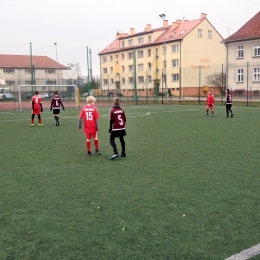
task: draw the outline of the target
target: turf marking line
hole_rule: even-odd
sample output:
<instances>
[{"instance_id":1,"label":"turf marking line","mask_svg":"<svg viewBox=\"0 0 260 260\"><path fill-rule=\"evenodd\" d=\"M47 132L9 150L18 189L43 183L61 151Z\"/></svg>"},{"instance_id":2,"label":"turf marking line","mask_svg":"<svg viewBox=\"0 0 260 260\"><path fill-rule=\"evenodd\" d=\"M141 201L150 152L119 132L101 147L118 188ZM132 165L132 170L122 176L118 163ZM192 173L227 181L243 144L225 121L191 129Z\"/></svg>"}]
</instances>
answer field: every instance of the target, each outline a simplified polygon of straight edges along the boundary
<instances>
[{"instance_id":1,"label":"turf marking line","mask_svg":"<svg viewBox=\"0 0 260 260\"><path fill-rule=\"evenodd\" d=\"M148 112L144 114L140 113L127 113L127 117L134 117L147 116L151 114L160 113L166 113L181 112L192 111L196 111L200 109L185 109L183 110L174 110L162 111L152 112ZM0 120L0 122L4 122L21 121L26 121L26 120L30 121L31 120L27 118L25 119L12 119ZM79 117L77 116L70 116L66 117L59 117L62 119L75 119ZM50 118L41 118L44 120L53 120L53 117L48 117ZM109 117L108 113L107 115L101 115L101 117ZM4 113L3 111L2 113Z\"/></svg>"},{"instance_id":2,"label":"turf marking line","mask_svg":"<svg viewBox=\"0 0 260 260\"><path fill-rule=\"evenodd\" d=\"M252 247L242 251L239 253L229 257L230 258L226 258L226 260L244 260L249 259L257 255L260 255L260 244L256 245Z\"/></svg>"},{"instance_id":3,"label":"turf marking line","mask_svg":"<svg viewBox=\"0 0 260 260\"><path fill-rule=\"evenodd\" d=\"M5 112L1 112L1 113L6 114L12 114L13 116L14 113Z\"/></svg>"}]
</instances>

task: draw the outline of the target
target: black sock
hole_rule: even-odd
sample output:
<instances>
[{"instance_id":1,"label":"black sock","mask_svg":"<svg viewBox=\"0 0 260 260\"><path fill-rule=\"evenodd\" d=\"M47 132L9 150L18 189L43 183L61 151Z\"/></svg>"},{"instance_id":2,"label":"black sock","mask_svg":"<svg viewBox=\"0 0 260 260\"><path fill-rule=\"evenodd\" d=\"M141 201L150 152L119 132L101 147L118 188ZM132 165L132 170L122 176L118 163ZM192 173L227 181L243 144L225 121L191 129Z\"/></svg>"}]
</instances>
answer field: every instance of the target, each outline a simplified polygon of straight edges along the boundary
<instances>
[{"instance_id":1,"label":"black sock","mask_svg":"<svg viewBox=\"0 0 260 260\"><path fill-rule=\"evenodd\" d=\"M114 140L110 140L110 142L114 152L114 154L118 154L116 144Z\"/></svg>"}]
</instances>

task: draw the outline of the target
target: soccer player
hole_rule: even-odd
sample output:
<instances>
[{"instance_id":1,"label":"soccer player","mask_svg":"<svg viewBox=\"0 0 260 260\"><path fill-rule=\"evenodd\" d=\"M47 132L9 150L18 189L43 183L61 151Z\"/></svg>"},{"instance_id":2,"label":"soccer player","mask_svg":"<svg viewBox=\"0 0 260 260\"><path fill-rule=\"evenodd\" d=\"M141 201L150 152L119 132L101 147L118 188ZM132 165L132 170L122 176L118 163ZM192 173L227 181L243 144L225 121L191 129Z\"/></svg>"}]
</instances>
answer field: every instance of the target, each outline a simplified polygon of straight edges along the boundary
<instances>
[{"instance_id":1,"label":"soccer player","mask_svg":"<svg viewBox=\"0 0 260 260\"><path fill-rule=\"evenodd\" d=\"M38 91L35 91L35 95L31 98L32 108L31 125L32 126L34 126L34 118L36 114L38 117L38 122L39 126L42 126L41 113L43 111L42 104L42 100L41 95L40 97Z\"/></svg>"},{"instance_id":2,"label":"soccer player","mask_svg":"<svg viewBox=\"0 0 260 260\"><path fill-rule=\"evenodd\" d=\"M120 141L122 150L120 157L126 157L125 148L125 144L124 137L126 134L125 126L126 122L126 117L124 111L120 106L120 99L116 96L114 99L114 105L112 109L110 111L110 126L109 130L110 136L110 143L113 149L114 154L110 158L111 160L115 159L119 157L116 144L115 142L115 138L118 137Z\"/></svg>"},{"instance_id":3,"label":"soccer player","mask_svg":"<svg viewBox=\"0 0 260 260\"><path fill-rule=\"evenodd\" d=\"M208 91L207 99L206 104L206 115L208 116L209 109L211 109L212 116L214 116L214 105L215 99L213 93L212 95L212 91Z\"/></svg>"},{"instance_id":4,"label":"soccer player","mask_svg":"<svg viewBox=\"0 0 260 260\"><path fill-rule=\"evenodd\" d=\"M231 117L233 117L233 113L231 109L232 105L232 98L230 92L230 91L228 88L226 91L226 104L225 102L226 108L226 118L229 118L229 112L231 113Z\"/></svg>"},{"instance_id":5,"label":"soccer player","mask_svg":"<svg viewBox=\"0 0 260 260\"><path fill-rule=\"evenodd\" d=\"M96 100L93 96L89 96L88 98L87 96L87 105L82 108L80 113L79 116L78 125L78 129L81 129L82 124L82 120L83 118L84 126L84 131L86 135L86 146L88 153L89 156L91 156L91 144L90 142L92 137L94 139L95 151L95 155L100 155L99 148L99 143L98 139L97 132L99 129L99 119L100 117L97 109L94 105Z\"/></svg>"},{"instance_id":6,"label":"soccer player","mask_svg":"<svg viewBox=\"0 0 260 260\"><path fill-rule=\"evenodd\" d=\"M63 105L62 101L58 94L58 91L56 90L54 95L51 100L51 104L50 111L53 110L53 112L54 118L56 122L56 126L59 126L60 122L59 121L59 116L61 107L62 107L64 111L65 109Z\"/></svg>"}]
</instances>

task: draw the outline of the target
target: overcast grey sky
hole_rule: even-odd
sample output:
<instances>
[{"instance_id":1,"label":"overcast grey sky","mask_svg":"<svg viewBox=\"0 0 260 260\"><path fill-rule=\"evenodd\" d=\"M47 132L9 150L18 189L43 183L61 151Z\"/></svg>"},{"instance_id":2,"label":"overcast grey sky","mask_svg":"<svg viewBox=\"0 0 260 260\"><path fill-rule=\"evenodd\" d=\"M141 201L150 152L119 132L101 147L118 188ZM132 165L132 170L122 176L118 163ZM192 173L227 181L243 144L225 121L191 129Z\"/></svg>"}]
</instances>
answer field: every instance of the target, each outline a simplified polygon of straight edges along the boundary
<instances>
[{"instance_id":1,"label":"overcast grey sky","mask_svg":"<svg viewBox=\"0 0 260 260\"><path fill-rule=\"evenodd\" d=\"M32 42L32 49L33 55L45 55L56 60L56 49L54 43L57 42L58 61L64 65L80 62L82 69L83 75L87 75L87 68L86 45L92 50L93 75L99 74L99 58L97 54L111 42L116 38L116 29L128 33L131 28L135 28L135 32L143 31L147 24L151 24L154 29L162 26L162 21L159 17L159 14L165 13L169 23L178 19L186 19L191 20L200 18L200 13L207 13L207 18L219 33L225 38L235 32L257 13L260 11L260 0L184 0L180 1L164 0L157 1L153 0L98 0L94 1L86 0L12 0L8 1L4 0L0 0L1 11L0 20L1 27L0 34L0 54L30 54L30 42Z\"/></svg>"}]
</instances>

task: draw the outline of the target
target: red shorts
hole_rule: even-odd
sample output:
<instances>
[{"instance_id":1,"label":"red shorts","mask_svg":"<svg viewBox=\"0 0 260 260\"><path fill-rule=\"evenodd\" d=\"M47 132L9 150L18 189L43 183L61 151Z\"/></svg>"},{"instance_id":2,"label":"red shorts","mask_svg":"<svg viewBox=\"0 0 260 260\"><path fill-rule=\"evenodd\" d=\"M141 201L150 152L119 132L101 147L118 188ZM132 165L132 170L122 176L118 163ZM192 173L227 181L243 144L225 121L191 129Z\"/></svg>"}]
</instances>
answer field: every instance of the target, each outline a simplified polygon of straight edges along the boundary
<instances>
[{"instance_id":1,"label":"red shorts","mask_svg":"<svg viewBox=\"0 0 260 260\"><path fill-rule=\"evenodd\" d=\"M208 108L212 109L214 106L214 104L207 104L207 108Z\"/></svg>"},{"instance_id":2,"label":"red shorts","mask_svg":"<svg viewBox=\"0 0 260 260\"><path fill-rule=\"evenodd\" d=\"M97 132L93 133L85 133L86 135L86 139L90 139L93 138L93 139L97 138Z\"/></svg>"},{"instance_id":3,"label":"red shorts","mask_svg":"<svg viewBox=\"0 0 260 260\"><path fill-rule=\"evenodd\" d=\"M32 110L32 114L35 114L40 115L41 111L40 107L39 109L34 109Z\"/></svg>"}]
</instances>

